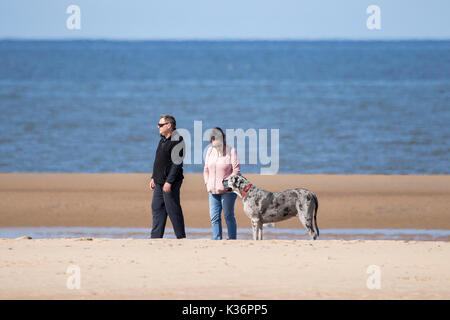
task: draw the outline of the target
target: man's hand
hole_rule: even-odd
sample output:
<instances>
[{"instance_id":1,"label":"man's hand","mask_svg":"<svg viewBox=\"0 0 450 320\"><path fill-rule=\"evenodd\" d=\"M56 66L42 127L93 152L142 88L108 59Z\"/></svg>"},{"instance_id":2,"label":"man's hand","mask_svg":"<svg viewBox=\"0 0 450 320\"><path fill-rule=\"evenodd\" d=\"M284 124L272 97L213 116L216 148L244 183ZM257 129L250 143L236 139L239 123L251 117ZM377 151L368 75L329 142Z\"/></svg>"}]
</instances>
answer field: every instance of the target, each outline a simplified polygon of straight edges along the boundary
<instances>
[{"instance_id":1,"label":"man's hand","mask_svg":"<svg viewBox=\"0 0 450 320\"><path fill-rule=\"evenodd\" d=\"M154 178L153 180L152 178L149 185L151 190L154 190L155 188Z\"/></svg>"},{"instance_id":2,"label":"man's hand","mask_svg":"<svg viewBox=\"0 0 450 320\"><path fill-rule=\"evenodd\" d=\"M171 184L167 182L163 185L163 191L167 193L171 191Z\"/></svg>"}]
</instances>

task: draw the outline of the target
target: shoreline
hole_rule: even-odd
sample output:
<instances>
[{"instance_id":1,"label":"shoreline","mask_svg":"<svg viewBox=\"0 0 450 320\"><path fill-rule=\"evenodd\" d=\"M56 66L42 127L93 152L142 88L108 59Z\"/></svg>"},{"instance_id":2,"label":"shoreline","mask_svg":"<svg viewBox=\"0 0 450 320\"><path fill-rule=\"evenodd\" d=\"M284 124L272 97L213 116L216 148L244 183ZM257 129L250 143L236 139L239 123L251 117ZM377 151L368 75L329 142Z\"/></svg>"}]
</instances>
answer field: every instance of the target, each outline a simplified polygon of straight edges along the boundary
<instances>
[{"instance_id":1,"label":"shoreline","mask_svg":"<svg viewBox=\"0 0 450 320\"><path fill-rule=\"evenodd\" d=\"M66 239L0 239L0 252L2 259L0 265L0 299L243 299L450 299L450 241L365 240L330 240L266 239L262 241L245 240L173 239L147 239L84 237ZM0 174L0 228L31 227L151 228L151 192L148 187L150 174ZM279 175L275 176L245 175L252 183L267 190L278 191L295 187L305 187L316 193L319 199L318 224L321 230L345 228L356 229L429 229L450 230L450 176ZM202 182L202 175L186 174L181 196L186 228L210 228L207 195ZM79 266L81 277L80 289L67 289L68 269ZM367 287L371 266L379 267L381 278L380 290ZM251 228L249 219L243 213L239 197L235 205L238 228ZM275 225L279 231L293 229L304 231L299 221L294 218ZM172 227L168 219L167 228Z\"/></svg>"},{"instance_id":2,"label":"shoreline","mask_svg":"<svg viewBox=\"0 0 450 320\"><path fill-rule=\"evenodd\" d=\"M29 237L33 239L65 239L86 238L119 239L150 239L150 228L103 227L8 227L6 228L0 228L0 239L15 239L23 237ZM407 241L443 241L450 242L450 230L436 229L373 229L321 229L319 240L343 240L347 241L358 240L384 240ZM268 227L264 229L264 240L311 240L306 230L298 229ZM186 227L186 239L212 239L212 228L194 228ZM253 233L251 228L237 228L237 240L253 240ZM167 226L164 235L163 239L176 239L173 229ZM223 232L223 239L228 239L226 228Z\"/></svg>"}]
</instances>

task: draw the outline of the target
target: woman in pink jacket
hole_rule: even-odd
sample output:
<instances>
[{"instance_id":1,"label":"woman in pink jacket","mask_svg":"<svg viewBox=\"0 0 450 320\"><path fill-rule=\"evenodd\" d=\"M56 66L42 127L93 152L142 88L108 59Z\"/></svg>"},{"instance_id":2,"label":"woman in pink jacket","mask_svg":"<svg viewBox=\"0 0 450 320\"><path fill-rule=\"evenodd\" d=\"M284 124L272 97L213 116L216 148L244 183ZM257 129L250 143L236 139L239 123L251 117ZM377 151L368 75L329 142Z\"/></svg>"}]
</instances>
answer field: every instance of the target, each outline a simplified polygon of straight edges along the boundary
<instances>
[{"instance_id":1,"label":"woman in pink jacket","mask_svg":"<svg viewBox=\"0 0 450 320\"><path fill-rule=\"evenodd\" d=\"M222 234L221 211L223 210L228 232L228 239L236 239L237 231L236 221L234 215L234 206L237 195L226 191L222 183L223 180L233 175L240 174L240 165L235 148L230 147L226 145L226 138L224 133L221 128L217 127L211 130L210 142L212 146L208 148L205 160L204 173L204 179L207 190L209 193L210 217L213 231L213 240L222 240Z\"/></svg>"}]
</instances>

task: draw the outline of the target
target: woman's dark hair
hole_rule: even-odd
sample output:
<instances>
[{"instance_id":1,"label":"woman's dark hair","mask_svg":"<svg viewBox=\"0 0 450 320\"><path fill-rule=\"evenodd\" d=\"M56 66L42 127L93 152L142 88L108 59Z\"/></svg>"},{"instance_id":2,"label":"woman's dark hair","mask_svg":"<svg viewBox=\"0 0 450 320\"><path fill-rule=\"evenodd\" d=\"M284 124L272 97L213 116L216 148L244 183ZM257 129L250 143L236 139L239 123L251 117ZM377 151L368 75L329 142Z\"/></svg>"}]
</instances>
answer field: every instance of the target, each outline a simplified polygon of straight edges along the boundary
<instances>
[{"instance_id":1,"label":"woman's dark hair","mask_svg":"<svg viewBox=\"0 0 450 320\"><path fill-rule=\"evenodd\" d=\"M221 140L223 143L223 152L225 155L226 151L226 136L222 129L220 127L216 127L211 130L210 141L211 145L213 141L217 140Z\"/></svg>"}]
</instances>

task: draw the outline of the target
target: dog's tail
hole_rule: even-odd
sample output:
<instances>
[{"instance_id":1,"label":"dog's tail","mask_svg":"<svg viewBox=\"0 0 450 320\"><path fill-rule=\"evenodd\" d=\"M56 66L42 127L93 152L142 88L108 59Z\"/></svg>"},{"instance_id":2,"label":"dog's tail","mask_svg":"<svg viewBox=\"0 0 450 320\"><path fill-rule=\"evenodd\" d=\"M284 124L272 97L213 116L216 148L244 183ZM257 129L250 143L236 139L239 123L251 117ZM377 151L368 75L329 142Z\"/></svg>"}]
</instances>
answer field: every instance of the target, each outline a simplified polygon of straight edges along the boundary
<instances>
[{"instance_id":1,"label":"dog's tail","mask_svg":"<svg viewBox=\"0 0 450 320\"><path fill-rule=\"evenodd\" d=\"M318 238L319 236L319 229L317 223L317 217L318 205L319 207L318 202L318 200L315 194L313 194L313 198L315 203L315 208L314 219L315 229L317 236Z\"/></svg>"}]
</instances>

